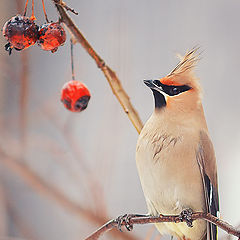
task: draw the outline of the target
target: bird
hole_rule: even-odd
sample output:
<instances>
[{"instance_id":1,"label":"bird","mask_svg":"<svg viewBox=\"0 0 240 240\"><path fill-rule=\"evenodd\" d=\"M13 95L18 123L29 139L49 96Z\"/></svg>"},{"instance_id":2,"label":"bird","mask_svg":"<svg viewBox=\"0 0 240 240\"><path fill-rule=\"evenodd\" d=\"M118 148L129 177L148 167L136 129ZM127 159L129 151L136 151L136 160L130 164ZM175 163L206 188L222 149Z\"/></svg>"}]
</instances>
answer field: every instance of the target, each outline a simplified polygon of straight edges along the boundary
<instances>
[{"instance_id":1,"label":"bird","mask_svg":"<svg viewBox=\"0 0 240 240\"><path fill-rule=\"evenodd\" d=\"M213 145L209 135L202 104L202 92L198 78L195 73L195 69L197 64L200 59L199 47L194 47L183 56L180 56L180 61L172 71L166 76L162 78L154 80L144 80L145 85L150 88L154 96L155 108L150 118L148 119L140 133L137 143L136 150L136 163L140 180L145 198L149 214L153 216L157 216L161 214L172 215L195 212L206 212L217 216L219 209L219 204L216 160ZM161 235L167 234L180 240L217 240L217 229L215 225L206 222L205 220L200 219L193 222L191 228L185 222L177 223L157 223L156 226Z\"/></svg>"}]
</instances>

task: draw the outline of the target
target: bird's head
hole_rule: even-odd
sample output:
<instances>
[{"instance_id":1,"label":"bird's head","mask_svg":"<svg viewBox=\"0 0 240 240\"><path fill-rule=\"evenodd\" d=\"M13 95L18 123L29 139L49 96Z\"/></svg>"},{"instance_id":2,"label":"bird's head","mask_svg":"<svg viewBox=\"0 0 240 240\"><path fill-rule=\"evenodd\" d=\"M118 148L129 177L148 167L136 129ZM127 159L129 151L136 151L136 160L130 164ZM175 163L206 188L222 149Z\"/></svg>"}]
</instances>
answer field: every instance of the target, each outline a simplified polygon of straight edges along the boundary
<instances>
[{"instance_id":1,"label":"bird's head","mask_svg":"<svg viewBox=\"0 0 240 240\"><path fill-rule=\"evenodd\" d=\"M194 109L198 107L199 103L201 103L200 98L200 92L201 92L198 80L195 76L194 72L194 68L199 58L198 59L199 54L196 54L197 48L195 48L190 51L184 56L173 70L165 77L158 80L144 80L144 82L153 92L155 100L155 109L158 110L165 108L172 109L176 111L188 111Z\"/></svg>"}]
</instances>

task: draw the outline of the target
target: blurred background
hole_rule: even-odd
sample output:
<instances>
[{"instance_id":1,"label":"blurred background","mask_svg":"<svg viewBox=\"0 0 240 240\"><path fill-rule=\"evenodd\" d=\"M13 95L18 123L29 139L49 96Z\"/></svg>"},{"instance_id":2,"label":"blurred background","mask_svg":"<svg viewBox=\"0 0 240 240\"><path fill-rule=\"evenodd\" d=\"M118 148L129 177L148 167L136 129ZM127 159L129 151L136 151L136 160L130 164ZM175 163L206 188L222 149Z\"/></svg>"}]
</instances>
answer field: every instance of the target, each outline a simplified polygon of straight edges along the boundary
<instances>
[{"instance_id":1,"label":"blurred background","mask_svg":"<svg viewBox=\"0 0 240 240\"><path fill-rule=\"evenodd\" d=\"M66 81L71 80L70 52L69 35L66 44L55 53L41 51L37 45L21 52L14 51L10 57L4 49L5 40L1 34L0 42L0 239L53 240L76 240L83 239L106 221L125 213L146 213L146 207L135 164L135 148L138 135L112 93L102 73L82 47L78 44L74 47L76 78L88 86L92 95L88 108L83 113L72 113L66 110L60 101L61 88ZM210 133L214 144L217 157L221 214L222 218L235 226L240 225L240 189L239 184L240 154L240 100L239 96L240 82L238 74L240 49L239 12L240 4L238 0L187 1L123 0L90 0L86 1L66 0L67 4L79 12L78 16L71 15L74 20L93 47L106 62L117 74L144 123L153 112L153 98L151 92L144 85L142 80L163 77L173 69L177 62L176 53L182 54L196 45L200 45L203 52L196 71L204 90L203 102ZM114 232L104 235L101 239L160 239L160 237L151 225L135 226L133 232L124 235ZM23 13L25 0L0 0L0 24L1 28L7 20L18 13ZM35 12L39 26L45 21L40 0L35 2ZM48 0L46 6L49 19L55 21L59 18L52 2ZM220 231L220 236L225 239L225 233ZM164 235L161 239L170 239Z\"/></svg>"}]
</instances>

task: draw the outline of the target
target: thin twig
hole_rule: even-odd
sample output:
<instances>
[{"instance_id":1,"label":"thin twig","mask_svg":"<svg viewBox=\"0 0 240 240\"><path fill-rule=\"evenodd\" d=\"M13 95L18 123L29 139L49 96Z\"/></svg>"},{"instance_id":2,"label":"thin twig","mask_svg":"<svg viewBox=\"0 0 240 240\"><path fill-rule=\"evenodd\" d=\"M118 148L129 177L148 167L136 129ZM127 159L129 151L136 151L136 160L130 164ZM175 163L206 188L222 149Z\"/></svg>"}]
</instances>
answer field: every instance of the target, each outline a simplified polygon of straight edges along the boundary
<instances>
[{"instance_id":1,"label":"thin twig","mask_svg":"<svg viewBox=\"0 0 240 240\"><path fill-rule=\"evenodd\" d=\"M64 8L68 11L70 11L76 15L78 15L78 11L77 13L73 8L70 8L69 5L68 7L66 3L61 0L53 0L55 4L56 4Z\"/></svg>"},{"instance_id":2,"label":"thin twig","mask_svg":"<svg viewBox=\"0 0 240 240\"><path fill-rule=\"evenodd\" d=\"M73 48L74 42L73 44L73 40L71 37L70 41L71 55L71 66L72 76L72 80L75 80L74 62L73 52Z\"/></svg>"},{"instance_id":3,"label":"thin twig","mask_svg":"<svg viewBox=\"0 0 240 240\"><path fill-rule=\"evenodd\" d=\"M28 3L29 0L26 0L24 11L23 16L26 16L27 9Z\"/></svg>"},{"instance_id":4,"label":"thin twig","mask_svg":"<svg viewBox=\"0 0 240 240\"><path fill-rule=\"evenodd\" d=\"M35 19L36 21L36 18L34 14L34 0L32 0L32 14L30 18L30 19L34 21Z\"/></svg>"},{"instance_id":5,"label":"thin twig","mask_svg":"<svg viewBox=\"0 0 240 240\"><path fill-rule=\"evenodd\" d=\"M214 224L225 231L229 234L236 236L240 239L240 231L239 231L229 224L227 222L223 221L216 217L208 213L198 212L194 213L193 213L191 217L193 221L198 219L202 219ZM161 215L156 217L152 216L140 217L134 217L129 219L128 224L128 225L141 224L153 223L168 222L178 223L182 222L180 215ZM108 222L84 240L97 240L104 233L118 227L118 220L115 219ZM121 226L125 226L126 224L125 220L123 220L121 224Z\"/></svg>"},{"instance_id":6,"label":"thin twig","mask_svg":"<svg viewBox=\"0 0 240 240\"><path fill-rule=\"evenodd\" d=\"M47 15L45 6L44 1L45 0L42 0L42 4L45 18L45 19L48 24L49 22Z\"/></svg>"},{"instance_id":7,"label":"thin twig","mask_svg":"<svg viewBox=\"0 0 240 240\"><path fill-rule=\"evenodd\" d=\"M141 130L143 126L143 125L139 116L137 112L132 105L129 97L123 88L121 83L115 72L108 66L106 65L104 61L96 52L88 42L70 17L66 12L62 6L57 4L58 0L52 0L56 7L58 11L61 18L61 20L67 27L70 32L95 61L98 67L101 69L105 76L114 94L136 129L139 134Z\"/></svg>"}]
</instances>

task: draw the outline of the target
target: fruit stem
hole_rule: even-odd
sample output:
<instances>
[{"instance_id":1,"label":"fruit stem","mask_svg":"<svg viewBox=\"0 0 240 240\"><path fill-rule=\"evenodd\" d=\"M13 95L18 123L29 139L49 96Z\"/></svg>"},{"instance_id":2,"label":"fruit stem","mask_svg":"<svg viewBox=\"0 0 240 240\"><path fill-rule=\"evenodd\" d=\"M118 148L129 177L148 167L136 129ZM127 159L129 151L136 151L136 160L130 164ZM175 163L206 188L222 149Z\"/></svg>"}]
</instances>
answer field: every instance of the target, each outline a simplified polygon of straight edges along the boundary
<instances>
[{"instance_id":1,"label":"fruit stem","mask_svg":"<svg viewBox=\"0 0 240 240\"><path fill-rule=\"evenodd\" d=\"M36 18L34 14L34 0L32 0L32 14L30 18L30 19L34 21L35 19L36 21Z\"/></svg>"},{"instance_id":2,"label":"fruit stem","mask_svg":"<svg viewBox=\"0 0 240 240\"><path fill-rule=\"evenodd\" d=\"M73 51L73 47L74 43L73 45L73 40L71 37L70 41L71 47L71 61L72 75L72 80L75 80L75 75L74 66Z\"/></svg>"},{"instance_id":3,"label":"fruit stem","mask_svg":"<svg viewBox=\"0 0 240 240\"><path fill-rule=\"evenodd\" d=\"M45 17L47 23L49 23L49 22L46 11L45 7L44 0L42 0L42 4Z\"/></svg>"},{"instance_id":4,"label":"fruit stem","mask_svg":"<svg viewBox=\"0 0 240 240\"><path fill-rule=\"evenodd\" d=\"M26 0L24 11L23 16L26 16L27 9L28 3L29 0Z\"/></svg>"}]
</instances>

